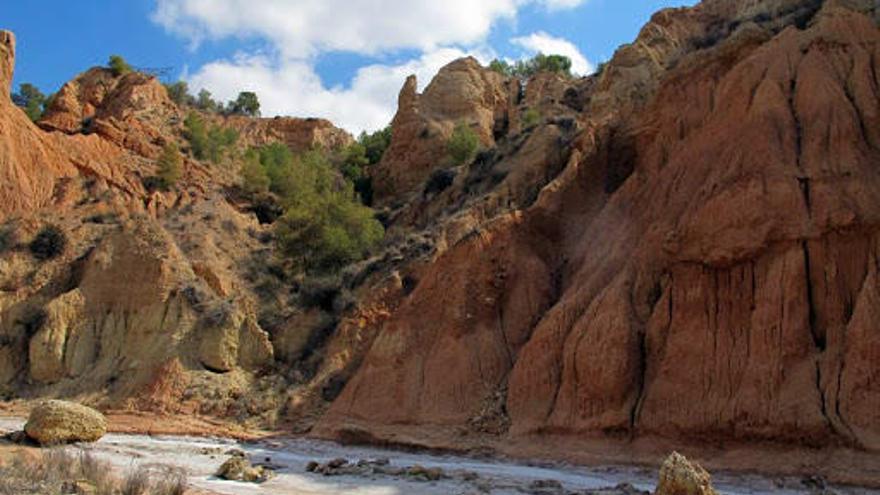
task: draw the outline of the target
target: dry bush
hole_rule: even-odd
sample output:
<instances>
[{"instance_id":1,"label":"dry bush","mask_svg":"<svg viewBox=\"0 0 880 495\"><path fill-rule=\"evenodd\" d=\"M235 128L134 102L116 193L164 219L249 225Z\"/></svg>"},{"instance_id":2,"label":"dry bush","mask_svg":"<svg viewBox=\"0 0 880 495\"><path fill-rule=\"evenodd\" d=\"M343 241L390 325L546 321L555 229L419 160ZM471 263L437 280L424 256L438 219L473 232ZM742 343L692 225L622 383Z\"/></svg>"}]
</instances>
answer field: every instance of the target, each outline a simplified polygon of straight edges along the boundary
<instances>
[{"instance_id":1,"label":"dry bush","mask_svg":"<svg viewBox=\"0 0 880 495\"><path fill-rule=\"evenodd\" d=\"M123 480L121 490L121 495L147 495L150 484L150 471L146 468L142 466L135 467L128 472Z\"/></svg>"},{"instance_id":2,"label":"dry bush","mask_svg":"<svg viewBox=\"0 0 880 495\"><path fill-rule=\"evenodd\" d=\"M97 495L184 495L188 486L186 473L182 470L167 466L141 466L131 469L121 481L113 476L111 464L99 460L87 451L74 452L70 449L52 448L34 453L23 451L17 453L8 464L0 465L0 495L36 495L65 493L73 485L85 483L94 489L88 492Z\"/></svg>"},{"instance_id":3,"label":"dry bush","mask_svg":"<svg viewBox=\"0 0 880 495\"><path fill-rule=\"evenodd\" d=\"M122 483L120 493L122 495L182 495L186 492L188 485L186 473L180 469L168 466L156 465L149 466L141 465L129 471Z\"/></svg>"},{"instance_id":4,"label":"dry bush","mask_svg":"<svg viewBox=\"0 0 880 495\"><path fill-rule=\"evenodd\" d=\"M184 495L188 487L188 482L186 474L183 470L167 466L164 466L159 469L158 476L153 486L152 495Z\"/></svg>"}]
</instances>

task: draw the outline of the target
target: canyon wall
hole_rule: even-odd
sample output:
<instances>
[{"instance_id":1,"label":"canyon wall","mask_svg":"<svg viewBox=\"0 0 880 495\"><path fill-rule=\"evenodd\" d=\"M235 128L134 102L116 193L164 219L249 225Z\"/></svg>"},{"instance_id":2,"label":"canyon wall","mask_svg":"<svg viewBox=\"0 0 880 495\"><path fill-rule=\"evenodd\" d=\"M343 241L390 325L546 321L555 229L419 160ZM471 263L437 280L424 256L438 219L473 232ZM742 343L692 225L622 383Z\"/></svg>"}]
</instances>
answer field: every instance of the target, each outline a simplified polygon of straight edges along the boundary
<instances>
[{"instance_id":1,"label":"canyon wall","mask_svg":"<svg viewBox=\"0 0 880 495\"><path fill-rule=\"evenodd\" d=\"M664 11L655 16L634 44L623 47L588 87L572 81L570 95L583 106L567 165L545 179L535 200L476 227L419 273L418 285L378 331L363 363L318 426L331 437L355 428L375 432L406 426L479 428L488 415L502 418L500 435L559 434L587 437L665 436L679 439L765 441L880 449L880 335L875 316L878 306L878 217L880 213L880 82L876 69L880 46L875 7L869 2L705 2L693 8ZM393 154L382 165L410 173L405 162L395 166ZM396 121L408 120L409 105L402 105ZM392 150L408 146L392 142Z\"/></svg>"}]
</instances>

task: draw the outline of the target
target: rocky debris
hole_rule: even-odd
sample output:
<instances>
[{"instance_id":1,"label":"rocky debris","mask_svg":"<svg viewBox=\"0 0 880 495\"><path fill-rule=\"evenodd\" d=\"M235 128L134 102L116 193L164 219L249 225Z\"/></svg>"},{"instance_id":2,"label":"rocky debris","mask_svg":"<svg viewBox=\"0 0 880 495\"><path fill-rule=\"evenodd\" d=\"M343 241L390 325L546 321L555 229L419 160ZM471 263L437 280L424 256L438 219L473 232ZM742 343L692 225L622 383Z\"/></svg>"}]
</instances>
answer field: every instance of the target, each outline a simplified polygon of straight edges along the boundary
<instances>
[{"instance_id":1,"label":"rocky debris","mask_svg":"<svg viewBox=\"0 0 880 495\"><path fill-rule=\"evenodd\" d=\"M107 433L107 421L103 414L95 410L85 406L73 403L55 400L49 400L39 404L32 409L24 430L29 437L42 445L55 445L79 442L96 442Z\"/></svg>"},{"instance_id":2,"label":"rocky debris","mask_svg":"<svg viewBox=\"0 0 880 495\"><path fill-rule=\"evenodd\" d=\"M429 468L419 465L404 467L393 466L388 458L384 458L351 462L342 458L337 458L322 464L316 461L309 462L306 466L306 471L327 476L373 476L377 475L404 478L415 481L431 482L450 477L441 468Z\"/></svg>"},{"instance_id":3,"label":"rocky debris","mask_svg":"<svg viewBox=\"0 0 880 495\"><path fill-rule=\"evenodd\" d=\"M471 488L474 492L466 491L465 493L517 492L532 495L583 495L583 492L575 492L566 488L559 480L548 479L525 481L514 481L496 478L491 476L485 477L473 471L461 470L446 471L440 468L431 468L419 465L407 466L396 466L388 458L368 459L352 461L342 458L337 458L326 462L310 461L305 467L306 472L327 476L348 476L374 479L378 477L390 477L405 481L424 482L433 482L443 480L451 480ZM615 486L586 491L586 495L648 495L649 492L640 491L626 482Z\"/></svg>"},{"instance_id":4,"label":"rocky debris","mask_svg":"<svg viewBox=\"0 0 880 495\"><path fill-rule=\"evenodd\" d=\"M535 480L528 485L527 492L533 495L556 495L565 493L562 483L556 480Z\"/></svg>"},{"instance_id":5,"label":"rocky debris","mask_svg":"<svg viewBox=\"0 0 880 495\"><path fill-rule=\"evenodd\" d=\"M673 452L664 462L660 470L658 484L654 495L713 495L717 493L712 486L710 474L698 464L689 460L676 452Z\"/></svg>"},{"instance_id":6,"label":"rocky debris","mask_svg":"<svg viewBox=\"0 0 880 495\"><path fill-rule=\"evenodd\" d=\"M235 481L253 483L263 483L274 477L274 470L264 466L259 465L255 466L242 454L240 455L234 455L221 465L216 474L219 478L231 481Z\"/></svg>"}]
</instances>

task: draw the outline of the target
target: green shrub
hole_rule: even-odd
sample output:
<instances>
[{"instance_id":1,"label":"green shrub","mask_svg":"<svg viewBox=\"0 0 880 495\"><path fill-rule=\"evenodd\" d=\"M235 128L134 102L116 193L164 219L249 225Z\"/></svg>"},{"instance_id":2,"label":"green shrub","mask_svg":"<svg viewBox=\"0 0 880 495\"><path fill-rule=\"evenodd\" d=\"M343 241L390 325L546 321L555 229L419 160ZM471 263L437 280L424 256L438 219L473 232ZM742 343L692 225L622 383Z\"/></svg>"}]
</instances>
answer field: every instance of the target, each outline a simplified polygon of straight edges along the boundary
<instances>
[{"instance_id":1,"label":"green shrub","mask_svg":"<svg viewBox=\"0 0 880 495\"><path fill-rule=\"evenodd\" d=\"M114 76L118 77L132 72L132 68L121 55L111 55L108 62L108 65L112 72Z\"/></svg>"},{"instance_id":2,"label":"green shrub","mask_svg":"<svg viewBox=\"0 0 880 495\"><path fill-rule=\"evenodd\" d=\"M44 261L54 259L64 253L68 241L65 233L58 227L54 225L48 225L38 232L29 245L29 249L34 257L39 260Z\"/></svg>"},{"instance_id":3,"label":"green shrub","mask_svg":"<svg viewBox=\"0 0 880 495\"><path fill-rule=\"evenodd\" d=\"M196 106L200 109L209 112L215 112L219 111L220 107L219 103L213 99L211 92L203 88L199 93L196 99Z\"/></svg>"},{"instance_id":4,"label":"green shrub","mask_svg":"<svg viewBox=\"0 0 880 495\"><path fill-rule=\"evenodd\" d=\"M270 180L265 168L260 164L259 153L254 150L249 150L245 157L240 173L242 181L242 187L244 191L251 195L258 195L269 191Z\"/></svg>"},{"instance_id":5,"label":"green shrub","mask_svg":"<svg viewBox=\"0 0 880 495\"><path fill-rule=\"evenodd\" d=\"M355 142L346 149L343 154L343 158L340 170L343 176L354 185L354 189L363 203L368 205L372 203L372 181L369 174L368 169L371 164L367 154L367 148L359 142Z\"/></svg>"},{"instance_id":6,"label":"green shrub","mask_svg":"<svg viewBox=\"0 0 880 495\"><path fill-rule=\"evenodd\" d=\"M188 84L184 81L180 81L170 84L166 84L165 87L171 100L179 106L193 105L195 103L195 99L189 94L189 89Z\"/></svg>"},{"instance_id":7,"label":"green shrub","mask_svg":"<svg viewBox=\"0 0 880 495\"><path fill-rule=\"evenodd\" d=\"M231 128L226 128L219 126L213 126L208 130L207 137L207 146L205 153L207 159L213 163L219 163L226 154L229 149L234 146L237 141L239 136L237 131Z\"/></svg>"},{"instance_id":8,"label":"green shrub","mask_svg":"<svg viewBox=\"0 0 880 495\"><path fill-rule=\"evenodd\" d=\"M392 136L392 130L391 126L387 126L379 131L371 133L362 132L358 138L358 143L364 147L364 153L370 166L380 162L385 152L390 145Z\"/></svg>"},{"instance_id":9,"label":"green shrub","mask_svg":"<svg viewBox=\"0 0 880 495\"><path fill-rule=\"evenodd\" d=\"M471 161L475 156L480 145L480 140L476 133L467 124L460 122L455 127L452 134L447 143L447 150L455 165L462 165Z\"/></svg>"},{"instance_id":10,"label":"green shrub","mask_svg":"<svg viewBox=\"0 0 880 495\"><path fill-rule=\"evenodd\" d=\"M326 156L317 150L296 157L280 176L282 181L277 190L283 191L284 214L276 224L276 238L282 251L302 269L312 272L334 272L346 265L364 258L384 237L384 229L374 217L372 210L357 201L352 184L339 178Z\"/></svg>"},{"instance_id":11,"label":"green shrub","mask_svg":"<svg viewBox=\"0 0 880 495\"><path fill-rule=\"evenodd\" d=\"M160 182L161 187L166 190L173 188L177 183L182 175L183 161L183 157L177 145L173 143L169 143L163 148L163 152L159 159L157 176Z\"/></svg>"},{"instance_id":12,"label":"green shrub","mask_svg":"<svg viewBox=\"0 0 880 495\"><path fill-rule=\"evenodd\" d=\"M191 112L184 121L185 130L184 135L189 142L192 153L195 158L201 160L208 160L214 163L218 163L222 160L226 153L238 140L238 134L234 129L217 126L208 127L202 118L196 112Z\"/></svg>"},{"instance_id":13,"label":"green shrub","mask_svg":"<svg viewBox=\"0 0 880 495\"><path fill-rule=\"evenodd\" d=\"M503 60L499 59L495 59L490 62L488 68L491 70L505 76L511 76L513 69L509 63Z\"/></svg>"},{"instance_id":14,"label":"green shrub","mask_svg":"<svg viewBox=\"0 0 880 495\"><path fill-rule=\"evenodd\" d=\"M19 91L11 96L14 104L22 108L31 120L35 122L41 118L48 106L50 100L35 86L29 83L24 83L19 86Z\"/></svg>"},{"instance_id":15,"label":"green shrub","mask_svg":"<svg viewBox=\"0 0 880 495\"><path fill-rule=\"evenodd\" d=\"M316 196L315 200L290 207L277 223L276 234L283 252L305 270L315 272L334 272L346 265L364 258L383 237L384 231L380 223L374 219L372 210L358 203L353 197L353 191L342 191Z\"/></svg>"},{"instance_id":16,"label":"green shrub","mask_svg":"<svg viewBox=\"0 0 880 495\"><path fill-rule=\"evenodd\" d=\"M514 76L522 78L528 78L540 73L558 73L570 77L572 64L570 58L560 55L547 55L540 53L531 59L518 61L512 65L505 61L498 59L493 60L489 65L489 69L506 76Z\"/></svg>"},{"instance_id":17,"label":"green shrub","mask_svg":"<svg viewBox=\"0 0 880 495\"><path fill-rule=\"evenodd\" d=\"M269 189L274 193L282 197L291 194L296 187L293 183L296 179L292 175L291 167L293 166L294 156L290 149L284 144L275 142L250 150L247 154L255 156L258 162L265 172L269 182Z\"/></svg>"},{"instance_id":18,"label":"green shrub","mask_svg":"<svg viewBox=\"0 0 880 495\"><path fill-rule=\"evenodd\" d=\"M539 111L535 109L531 108L523 112L522 119L522 128L527 129L537 126L541 121L541 115Z\"/></svg>"},{"instance_id":19,"label":"green shrub","mask_svg":"<svg viewBox=\"0 0 880 495\"><path fill-rule=\"evenodd\" d=\"M208 146L207 141L207 128L202 118L196 112L190 112L184 121L185 130L184 135L189 142L191 151L194 157L201 160L205 158L206 152Z\"/></svg>"},{"instance_id":20,"label":"green shrub","mask_svg":"<svg viewBox=\"0 0 880 495\"><path fill-rule=\"evenodd\" d=\"M229 103L228 110L229 113L237 115L242 115L254 117L260 117L260 103L257 95L253 92L241 92L235 101Z\"/></svg>"}]
</instances>

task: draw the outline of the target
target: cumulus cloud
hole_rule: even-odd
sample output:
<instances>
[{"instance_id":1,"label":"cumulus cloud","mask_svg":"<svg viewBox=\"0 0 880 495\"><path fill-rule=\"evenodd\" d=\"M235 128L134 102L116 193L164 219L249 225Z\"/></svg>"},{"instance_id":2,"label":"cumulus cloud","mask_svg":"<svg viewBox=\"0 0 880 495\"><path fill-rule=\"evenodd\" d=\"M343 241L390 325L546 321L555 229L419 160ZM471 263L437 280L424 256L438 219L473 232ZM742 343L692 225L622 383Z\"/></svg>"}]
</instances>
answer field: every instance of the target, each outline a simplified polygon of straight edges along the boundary
<instances>
[{"instance_id":1,"label":"cumulus cloud","mask_svg":"<svg viewBox=\"0 0 880 495\"><path fill-rule=\"evenodd\" d=\"M573 8L585 0L262 0L159 0L152 19L167 29L197 43L204 39L218 39L231 36L246 37L253 36L267 38L287 57L306 57L325 50L334 50L373 54L386 50L409 48L429 50L454 44L466 45L478 42L485 38L496 20L515 17L518 9L528 4L542 5L550 9Z\"/></svg>"},{"instance_id":2,"label":"cumulus cloud","mask_svg":"<svg viewBox=\"0 0 880 495\"><path fill-rule=\"evenodd\" d=\"M159 0L151 18L167 30L189 40L196 48L202 41L232 38L266 40L270 48L267 54L242 53L228 59L214 61L184 76L195 90L206 88L223 100L233 99L240 91L250 90L259 94L264 115L290 115L324 117L353 132L376 129L389 123L396 108L397 95L406 77L416 73L421 84L427 83L442 66L459 57L472 54L485 63L493 56L491 49L485 47L485 41L496 22L515 19L519 10L528 5L554 10L576 7L586 0L175 0ZM327 87L315 70L316 61L323 52L342 51L371 56L414 48L421 54L400 64L377 64L361 67L347 87ZM551 52L570 56L575 52L580 58L572 57L577 71L585 71L590 67L572 44L544 35L534 43L527 41L519 44L528 50ZM554 43L555 50L535 48L536 43Z\"/></svg>"},{"instance_id":3,"label":"cumulus cloud","mask_svg":"<svg viewBox=\"0 0 880 495\"><path fill-rule=\"evenodd\" d=\"M242 90L254 91L259 95L265 115L295 115L327 118L353 133L381 128L390 122L396 109L397 96L407 76L416 74L421 85L427 84L441 67L458 58L469 55L475 56L485 63L491 54L478 51L467 52L453 48L442 48L424 53L421 57L398 65L370 65L359 69L349 87L326 88L310 63L291 59L276 62L268 56L240 54L231 60L217 61L206 65L189 77L190 85L196 90L207 88L222 100L231 100Z\"/></svg>"},{"instance_id":4,"label":"cumulus cloud","mask_svg":"<svg viewBox=\"0 0 880 495\"><path fill-rule=\"evenodd\" d=\"M593 73L595 69L594 67L573 43L561 38L554 37L544 32L537 32L528 36L515 38L510 41L531 53L543 53L549 55L553 54L566 56L572 60L572 72L578 75L587 75Z\"/></svg>"}]
</instances>

